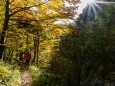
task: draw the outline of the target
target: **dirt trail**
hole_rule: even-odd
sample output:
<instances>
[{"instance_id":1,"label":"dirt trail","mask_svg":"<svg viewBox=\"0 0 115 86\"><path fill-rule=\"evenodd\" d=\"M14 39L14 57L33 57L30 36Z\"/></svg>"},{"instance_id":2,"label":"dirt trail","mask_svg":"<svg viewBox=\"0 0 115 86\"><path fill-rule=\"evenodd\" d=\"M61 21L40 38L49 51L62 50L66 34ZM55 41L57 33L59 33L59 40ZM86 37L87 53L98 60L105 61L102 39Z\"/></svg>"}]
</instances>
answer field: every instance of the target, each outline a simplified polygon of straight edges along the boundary
<instances>
[{"instance_id":1,"label":"dirt trail","mask_svg":"<svg viewBox=\"0 0 115 86\"><path fill-rule=\"evenodd\" d=\"M25 65L23 63L19 63L21 76L21 81L20 86L32 86L32 79L31 74L29 70L25 69Z\"/></svg>"}]
</instances>

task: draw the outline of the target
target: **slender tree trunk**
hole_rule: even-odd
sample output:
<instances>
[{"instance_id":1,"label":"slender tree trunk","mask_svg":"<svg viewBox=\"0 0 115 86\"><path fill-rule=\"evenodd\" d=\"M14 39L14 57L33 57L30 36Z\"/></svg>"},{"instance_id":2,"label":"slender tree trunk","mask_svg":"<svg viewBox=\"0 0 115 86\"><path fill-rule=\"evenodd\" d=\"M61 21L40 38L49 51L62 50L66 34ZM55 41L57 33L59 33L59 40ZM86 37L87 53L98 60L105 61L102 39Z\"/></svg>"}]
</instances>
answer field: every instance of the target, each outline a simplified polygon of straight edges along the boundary
<instances>
[{"instance_id":1,"label":"slender tree trunk","mask_svg":"<svg viewBox=\"0 0 115 86\"><path fill-rule=\"evenodd\" d=\"M34 39L34 56L32 62L33 64L35 62L36 56L36 39Z\"/></svg>"},{"instance_id":2,"label":"slender tree trunk","mask_svg":"<svg viewBox=\"0 0 115 86\"><path fill-rule=\"evenodd\" d=\"M36 54L37 52L37 57L36 64L38 64L39 56L39 42L40 42L38 37L37 44L37 50Z\"/></svg>"},{"instance_id":3,"label":"slender tree trunk","mask_svg":"<svg viewBox=\"0 0 115 86\"><path fill-rule=\"evenodd\" d=\"M27 35L27 50L28 48L28 43L29 45L28 36L28 32Z\"/></svg>"},{"instance_id":4,"label":"slender tree trunk","mask_svg":"<svg viewBox=\"0 0 115 86\"><path fill-rule=\"evenodd\" d=\"M20 53L19 60L22 61L23 61L23 52L21 50Z\"/></svg>"},{"instance_id":5,"label":"slender tree trunk","mask_svg":"<svg viewBox=\"0 0 115 86\"><path fill-rule=\"evenodd\" d=\"M38 64L38 45L36 48L36 64Z\"/></svg>"},{"instance_id":6,"label":"slender tree trunk","mask_svg":"<svg viewBox=\"0 0 115 86\"><path fill-rule=\"evenodd\" d=\"M34 42L34 56L32 62L32 63L36 62L34 63L38 64L39 54L39 37L37 40L35 37Z\"/></svg>"},{"instance_id":7,"label":"slender tree trunk","mask_svg":"<svg viewBox=\"0 0 115 86\"><path fill-rule=\"evenodd\" d=\"M11 49L11 55L9 55L13 57L14 49Z\"/></svg>"},{"instance_id":8,"label":"slender tree trunk","mask_svg":"<svg viewBox=\"0 0 115 86\"><path fill-rule=\"evenodd\" d=\"M6 3L5 14L5 18L3 26L3 29L1 34L0 45L0 59L2 59L3 53L5 48L4 43L5 45L5 40L6 36L5 38L6 32L8 29L9 15L9 0L7 0Z\"/></svg>"}]
</instances>

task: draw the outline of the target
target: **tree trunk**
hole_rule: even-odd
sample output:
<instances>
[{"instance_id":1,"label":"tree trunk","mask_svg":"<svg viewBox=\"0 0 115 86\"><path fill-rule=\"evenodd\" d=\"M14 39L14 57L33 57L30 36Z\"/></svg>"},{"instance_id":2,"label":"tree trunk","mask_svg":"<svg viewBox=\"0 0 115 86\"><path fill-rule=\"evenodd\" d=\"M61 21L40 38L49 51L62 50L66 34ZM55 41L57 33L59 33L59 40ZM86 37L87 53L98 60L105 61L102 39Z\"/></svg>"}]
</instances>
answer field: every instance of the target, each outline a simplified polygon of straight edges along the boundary
<instances>
[{"instance_id":1,"label":"tree trunk","mask_svg":"<svg viewBox=\"0 0 115 86\"><path fill-rule=\"evenodd\" d=\"M39 54L39 43L40 45L39 37L37 40L35 37L34 42L34 56L32 62L32 63L36 62L34 63L38 64Z\"/></svg>"},{"instance_id":2,"label":"tree trunk","mask_svg":"<svg viewBox=\"0 0 115 86\"><path fill-rule=\"evenodd\" d=\"M36 46L37 48L36 43L36 39L34 39L34 56L32 62L33 64L35 62L36 56Z\"/></svg>"},{"instance_id":3,"label":"tree trunk","mask_svg":"<svg viewBox=\"0 0 115 86\"><path fill-rule=\"evenodd\" d=\"M38 56L39 58L38 53L38 45L36 48L36 64L38 64Z\"/></svg>"},{"instance_id":4,"label":"tree trunk","mask_svg":"<svg viewBox=\"0 0 115 86\"><path fill-rule=\"evenodd\" d=\"M19 60L22 61L23 61L23 52L21 50L20 53Z\"/></svg>"},{"instance_id":5,"label":"tree trunk","mask_svg":"<svg viewBox=\"0 0 115 86\"><path fill-rule=\"evenodd\" d=\"M40 41L38 37L37 44L37 50L36 54L37 52L37 57L36 64L38 64L39 56L39 43Z\"/></svg>"},{"instance_id":6,"label":"tree trunk","mask_svg":"<svg viewBox=\"0 0 115 86\"><path fill-rule=\"evenodd\" d=\"M5 40L6 36L5 38L6 32L8 29L9 15L9 0L6 1L6 5L5 8L6 6L5 11L5 18L3 26L3 29L1 34L0 45L0 59L2 59L3 53L5 48L4 43L5 45Z\"/></svg>"},{"instance_id":7,"label":"tree trunk","mask_svg":"<svg viewBox=\"0 0 115 86\"><path fill-rule=\"evenodd\" d=\"M28 36L28 32L27 35L27 50L28 48L28 43L29 45Z\"/></svg>"}]
</instances>

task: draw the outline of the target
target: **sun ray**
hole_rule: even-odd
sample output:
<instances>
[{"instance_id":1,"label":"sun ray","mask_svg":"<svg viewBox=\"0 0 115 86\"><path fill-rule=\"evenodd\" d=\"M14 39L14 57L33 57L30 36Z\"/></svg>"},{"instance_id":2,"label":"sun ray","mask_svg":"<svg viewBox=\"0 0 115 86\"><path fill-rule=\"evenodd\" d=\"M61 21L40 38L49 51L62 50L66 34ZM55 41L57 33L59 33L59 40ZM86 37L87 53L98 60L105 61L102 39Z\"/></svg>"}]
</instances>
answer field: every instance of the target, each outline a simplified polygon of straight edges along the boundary
<instances>
[{"instance_id":1,"label":"sun ray","mask_svg":"<svg viewBox=\"0 0 115 86\"><path fill-rule=\"evenodd\" d=\"M94 12L94 13L95 16L93 17L98 18L98 13L93 4L91 4Z\"/></svg>"},{"instance_id":2,"label":"sun ray","mask_svg":"<svg viewBox=\"0 0 115 86\"><path fill-rule=\"evenodd\" d=\"M102 9L102 7L100 7L97 3L93 3L98 9Z\"/></svg>"},{"instance_id":3,"label":"sun ray","mask_svg":"<svg viewBox=\"0 0 115 86\"><path fill-rule=\"evenodd\" d=\"M91 9L91 5L89 5L88 14L89 17L90 15Z\"/></svg>"},{"instance_id":4,"label":"sun ray","mask_svg":"<svg viewBox=\"0 0 115 86\"><path fill-rule=\"evenodd\" d=\"M81 1L81 5L80 3L79 6L77 13L78 11L78 14L84 14L81 16L84 16L84 18L86 17L93 18L91 16L93 15L94 18L99 18L99 13L98 15L99 10L103 10L103 8L107 5L112 4L110 5L115 5L115 2L113 1L109 1L99 0L101 1L97 0L79 0ZM87 19L89 18L86 18Z\"/></svg>"},{"instance_id":5,"label":"sun ray","mask_svg":"<svg viewBox=\"0 0 115 86\"><path fill-rule=\"evenodd\" d=\"M103 9L97 4L115 4L115 2L110 1L112 2L107 1L103 1L93 0L79 0L81 1L80 8L81 10L85 8L87 5L91 5L91 4L95 5L98 9ZM80 11L80 13L81 13L81 12Z\"/></svg>"},{"instance_id":6,"label":"sun ray","mask_svg":"<svg viewBox=\"0 0 115 86\"><path fill-rule=\"evenodd\" d=\"M107 4L115 4L115 2L111 2L103 1L96 1L96 3Z\"/></svg>"}]
</instances>

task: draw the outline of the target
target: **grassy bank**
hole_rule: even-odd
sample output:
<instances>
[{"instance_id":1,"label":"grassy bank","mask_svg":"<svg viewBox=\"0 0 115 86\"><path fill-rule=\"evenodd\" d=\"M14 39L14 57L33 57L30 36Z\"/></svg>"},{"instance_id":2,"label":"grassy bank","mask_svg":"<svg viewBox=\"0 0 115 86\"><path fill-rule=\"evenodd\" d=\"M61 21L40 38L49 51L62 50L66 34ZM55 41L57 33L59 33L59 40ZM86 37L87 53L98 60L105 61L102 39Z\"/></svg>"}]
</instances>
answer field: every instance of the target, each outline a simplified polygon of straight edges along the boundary
<instances>
[{"instance_id":1,"label":"grassy bank","mask_svg":"<svg viewBox=\"0 0 115 86\"><path fill-rule=\"evenodd\" d=\"M0 60L0 86L18 86L20 82L20 73L17 67L15 66L17 65L11 65L7 63L1 62Z\"/></svg>"}]
</instances>

